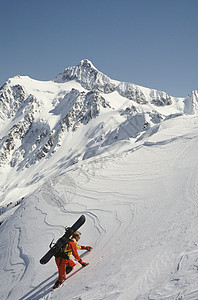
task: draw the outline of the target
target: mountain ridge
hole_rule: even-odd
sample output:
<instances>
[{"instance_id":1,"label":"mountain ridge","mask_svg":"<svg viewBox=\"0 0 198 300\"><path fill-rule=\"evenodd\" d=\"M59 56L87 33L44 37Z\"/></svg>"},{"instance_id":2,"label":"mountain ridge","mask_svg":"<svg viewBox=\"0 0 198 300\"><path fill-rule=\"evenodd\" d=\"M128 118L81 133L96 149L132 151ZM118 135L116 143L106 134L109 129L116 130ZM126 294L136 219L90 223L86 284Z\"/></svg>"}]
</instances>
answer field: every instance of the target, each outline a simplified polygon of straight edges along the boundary
<instances>
[{"instance_id":1,"label":"mountain ridge","mask_svg":"<svg viewBox=\"0 0 198 300\"><path fill-rule=\"evenodd\" d=\"M73 132L73 140L75 131L82 130L81 125L87 125L94 119L99 120L94 123L96 135L84 143L84 152L79 155L82 160L100 152L103 147L109 146L120 141L129 141L133 143L150 128L170 118L177 117L183 114L197 114L198 91L193 91L188 98L175 98L164 92L139 86L132 83L121 82L113 80L96 69L90 60L84 59L76 66L67 68L56 76L54 80L48 81L38 81L26 76L16 76L8 80L0 89L0 166L3 167L7 164L19 170L39 162L42 158L51 156L59 149L69 132ZM87 131L91 130L87 126Z\"/></svg>"}]
</instances>

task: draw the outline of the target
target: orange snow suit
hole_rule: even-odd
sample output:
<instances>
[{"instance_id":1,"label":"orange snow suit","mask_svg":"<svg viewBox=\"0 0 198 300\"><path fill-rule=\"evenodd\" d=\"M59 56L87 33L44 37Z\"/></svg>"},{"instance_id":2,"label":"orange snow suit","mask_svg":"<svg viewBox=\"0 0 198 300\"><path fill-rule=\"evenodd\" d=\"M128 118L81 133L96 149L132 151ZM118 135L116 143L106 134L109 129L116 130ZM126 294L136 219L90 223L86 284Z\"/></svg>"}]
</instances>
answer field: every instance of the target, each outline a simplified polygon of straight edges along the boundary
<instances>
[{"instance_id":1,"label":"orange snow suit","mask_svg":"<svg viewBox=\"0 0 198 300\"><path fill-rule=\"evenodd\" d=\"M81 249L81 246L77 244L76 240L74 239L75 238L71 239L64 250L64 254L68 254L68 258L59 257L55 257L55 261L58 268L59 275L59 279L58 280L62 283L66 278L66 267L70 266L71 267L73 268L76 264L70 257L73 255L76 260L79 261L81 260L80 256L78 254L77 249Z\"/></svg>"}]
</instances>

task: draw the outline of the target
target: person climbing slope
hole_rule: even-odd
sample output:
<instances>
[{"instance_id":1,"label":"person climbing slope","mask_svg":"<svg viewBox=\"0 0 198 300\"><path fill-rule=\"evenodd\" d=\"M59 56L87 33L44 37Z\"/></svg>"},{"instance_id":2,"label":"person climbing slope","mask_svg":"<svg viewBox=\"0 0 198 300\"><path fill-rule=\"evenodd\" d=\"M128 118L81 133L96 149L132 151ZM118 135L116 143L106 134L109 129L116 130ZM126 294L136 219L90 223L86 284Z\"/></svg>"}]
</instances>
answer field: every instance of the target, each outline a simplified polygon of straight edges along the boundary
<instances>
[{"instance_id":1,"label":"person climbing slope","mask_svg":"<svg viewBox=\"0 0 198 300\"><path fill-rule=\"evenodd\" d=\"M76 260L84 267L88 265L88 263L82 261L82 260L79 255L77 250L86 250L91 251L92 247L88 246L82 246L78 245L78 241L79 241L81 236L81 232L77 231L73 233L73 235L68 244L58 252L55 256L55 261L58 268L59 275L58 279L54 285L53 288L54 289L58 288L65 280L66 278L66 274L69 274L72 270L76 264L71 258L72 254Z\"/></svg>"}]
</instances>

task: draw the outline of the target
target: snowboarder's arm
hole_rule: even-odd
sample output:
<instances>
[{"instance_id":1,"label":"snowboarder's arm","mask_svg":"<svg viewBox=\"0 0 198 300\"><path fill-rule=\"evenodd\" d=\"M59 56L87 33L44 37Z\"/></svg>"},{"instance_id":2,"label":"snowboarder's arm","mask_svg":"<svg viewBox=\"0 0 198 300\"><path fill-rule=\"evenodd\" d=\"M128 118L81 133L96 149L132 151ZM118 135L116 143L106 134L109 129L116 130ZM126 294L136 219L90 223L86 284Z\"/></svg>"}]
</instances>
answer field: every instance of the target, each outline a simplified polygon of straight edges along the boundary
<instances>
[{"instance_id":1,"label":"snowboarder's arm","mask_svg":"<svg viewBox=\"0 0 198 300\"><path fill-rule=\"evenodd\" d=\"M77 244L76 246L75 242L71 241L69 244L69 247L67 248L70 248L72 252L72 254L79 263L83 266L87 266L89 264L84 262L83 262L79 255L78 256L77 248Z\"/></svg>"},{"instance_id":2,"label":"snowboarder's arm","mask_svg":"<svg viewBox=\"0 0 198 300\"><path fill-rule=\"evenodd\" d=\"M79 255L78 254L77 250L77 246L75 242L73 241L72 240L69 244L69 247L67 248L70 248L72 252L72 254L77 261L83 266L87 266L89 264L84 262L83 262Z\"/></svg>"},{"instance_id":3,"label":"snowboarder's arm","mask_svg":"<svg viewBox=\"0 0 198 300\"><path fill-rule=\"evenodd\" d=\"M82 250L86 250L91 251L92 249L92 247L90 246L80 246L81 248L80 249Z\"/></svg>"}]
</instances>

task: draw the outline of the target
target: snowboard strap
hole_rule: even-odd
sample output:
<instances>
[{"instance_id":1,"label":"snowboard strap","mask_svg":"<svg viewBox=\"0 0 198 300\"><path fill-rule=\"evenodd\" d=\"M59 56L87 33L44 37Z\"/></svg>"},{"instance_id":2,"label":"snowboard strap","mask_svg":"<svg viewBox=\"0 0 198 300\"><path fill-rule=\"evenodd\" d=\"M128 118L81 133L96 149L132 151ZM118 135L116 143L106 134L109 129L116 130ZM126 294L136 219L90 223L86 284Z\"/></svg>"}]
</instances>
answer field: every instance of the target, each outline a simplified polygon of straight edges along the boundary
<instances>
[{"instance_id":1,"label":"snowboard strap","mask_svg":"<svg viewBox=\"0 0 198 300\"><path fill-rule=\"evenodd\" d=\"M59 263L59 267L60 266L62 261L62 256Z\"/></svg>"}]
</instances>

